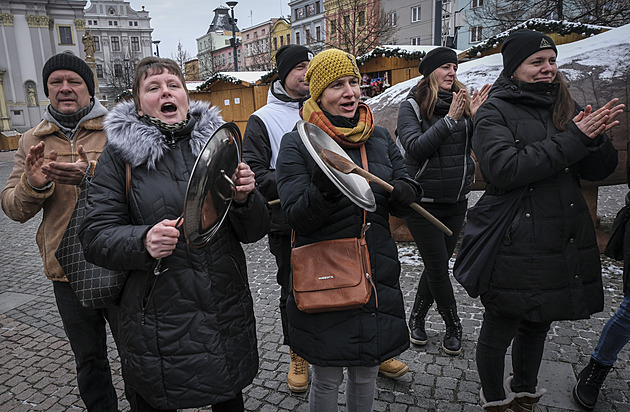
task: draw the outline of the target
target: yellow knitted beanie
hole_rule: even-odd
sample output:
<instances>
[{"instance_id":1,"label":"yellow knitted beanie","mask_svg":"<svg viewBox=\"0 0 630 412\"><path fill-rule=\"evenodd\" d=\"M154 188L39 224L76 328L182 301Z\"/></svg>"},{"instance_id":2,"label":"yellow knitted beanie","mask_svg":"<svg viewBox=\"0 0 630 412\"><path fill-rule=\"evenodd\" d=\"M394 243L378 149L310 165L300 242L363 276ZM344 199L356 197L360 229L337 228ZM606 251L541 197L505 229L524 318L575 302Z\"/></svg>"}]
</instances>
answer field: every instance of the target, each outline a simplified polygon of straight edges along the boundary
<instances>
[{"instance_id":1,"label":"yellow knitted beanie","mask_svg":"<svg viewBox=\"0 0 630 412\"><path fill-rule=\"evenodd\" d=\"M334 81L345 76L354 76L360 79L360 74L355 58L352 54L344 52L338 49L329 49L319 53L310 61L307 72L305 75L305 80L309 85L310 94L312 99L316 101L324 90Z\"/></svg>"}]
</instances>

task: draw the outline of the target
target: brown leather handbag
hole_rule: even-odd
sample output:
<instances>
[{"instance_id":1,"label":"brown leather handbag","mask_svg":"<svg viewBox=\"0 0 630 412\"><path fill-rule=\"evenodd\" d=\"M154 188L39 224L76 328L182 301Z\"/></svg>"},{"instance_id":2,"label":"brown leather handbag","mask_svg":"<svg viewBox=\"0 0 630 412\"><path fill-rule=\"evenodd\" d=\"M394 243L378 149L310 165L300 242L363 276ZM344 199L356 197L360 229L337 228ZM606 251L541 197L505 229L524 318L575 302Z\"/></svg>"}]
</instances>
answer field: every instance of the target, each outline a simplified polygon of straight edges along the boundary
<instances>
[{"instance_id":1,"label":"brown leather handbag","mask_svg":"<svg viewBox=\"0 0 630 412\"><path fill-rule=\"evenodd\" d=\"M327 240L294 248L296 232L292 231L292 251L291 256L293 296L299 310L310 313L347 310L361 307L369 301L373 289L376 296L376 290L372 277L369 253L365 237L365 231L371 226L366 221L367 212L364 210L363 226L359 237ZM364 147L362 147L362 162L367 170L367 161Z\"/></svg>"}]
</instances>

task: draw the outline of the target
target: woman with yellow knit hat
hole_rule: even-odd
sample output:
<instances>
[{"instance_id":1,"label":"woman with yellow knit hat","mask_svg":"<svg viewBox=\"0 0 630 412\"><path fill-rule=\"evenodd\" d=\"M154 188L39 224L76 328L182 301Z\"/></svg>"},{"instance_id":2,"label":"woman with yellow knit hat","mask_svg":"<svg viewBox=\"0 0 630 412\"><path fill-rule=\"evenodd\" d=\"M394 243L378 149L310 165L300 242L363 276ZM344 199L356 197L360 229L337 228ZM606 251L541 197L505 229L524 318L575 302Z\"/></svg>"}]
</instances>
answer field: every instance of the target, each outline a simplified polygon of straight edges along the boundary
<instances>
[{"instance_id":1,"label":"woman with yellow knit hat","mask_svg":"<svg viewBox=\"0 0 630 412\"><path fill-rule=\"evenodd\" d=\"M308 405L311 411L336 411L339 387L344 377L343 369L347 368L346 398L348 411L371 411L374 398L375 382L381 363L391 359L410 347L402 295L399 284L400 268L396 246L389 229L389 213L402 218L413 211L407 206L422 193L420 186L407 175L403 158L386 129L374 125L372 113L368 106L360 101L360 73L353 55L332 48L320 53L311 60L305 79L309 84L311 96L302 107L301 117L325 131L328 136L340 145L354 162L394 186L392 194L375 185L371 185L377 205L376 212L368 212L366 218L369 228L365 233L369 251L375 290L367 304L358 309L319 313L306 313L298 309L292 295L288 299L287 308L292 349L312 365L312 379ZM276 175L281 205L296 236L296 247L324 240L357 237L363 228L364 210L345 197L320 169L302 142L296 130L283 136L277 164ZM362 161L362 151L366 154L367 166Z\"/></svg>"}]
</instances>

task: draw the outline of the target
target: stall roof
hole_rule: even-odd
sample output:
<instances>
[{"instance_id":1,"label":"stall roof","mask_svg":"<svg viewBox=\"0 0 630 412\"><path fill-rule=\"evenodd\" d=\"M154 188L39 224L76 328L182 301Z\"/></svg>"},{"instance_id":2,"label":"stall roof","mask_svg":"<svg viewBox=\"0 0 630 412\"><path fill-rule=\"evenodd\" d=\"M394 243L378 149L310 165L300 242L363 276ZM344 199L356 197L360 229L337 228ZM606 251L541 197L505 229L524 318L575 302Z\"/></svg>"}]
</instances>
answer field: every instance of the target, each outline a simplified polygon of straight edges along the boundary
<instances>
[{"instance_id":1,"label":"stall roof","mask_svg":"<svg viewBox=\"0 0 630 412\"><path fill-rule=\"evenodd\" d=\"M266 71L244 71L242 72L218 72L203 82L198 82L200 83L196 88L197 91L201 91L207 88L213 83L217 81L224 81L239 84L246 83L251 85L255 84L270 72Z\"/></svg>"},{"instance_id":2,"label":"stall roof","mask_svg":"<svg viewBox=\"0 0 630 412\"><path fill-rule=\"evenodd\" d=\"M357 59L357 63L361 64L379 56L386 57L398 57L407 60L420 60L428 52L438 47L434 45L382 45L384 46L379 46L367 53L358 57ZM461 53L461 50L453 49L457 54Z\"/></svg>"}]
</instances>

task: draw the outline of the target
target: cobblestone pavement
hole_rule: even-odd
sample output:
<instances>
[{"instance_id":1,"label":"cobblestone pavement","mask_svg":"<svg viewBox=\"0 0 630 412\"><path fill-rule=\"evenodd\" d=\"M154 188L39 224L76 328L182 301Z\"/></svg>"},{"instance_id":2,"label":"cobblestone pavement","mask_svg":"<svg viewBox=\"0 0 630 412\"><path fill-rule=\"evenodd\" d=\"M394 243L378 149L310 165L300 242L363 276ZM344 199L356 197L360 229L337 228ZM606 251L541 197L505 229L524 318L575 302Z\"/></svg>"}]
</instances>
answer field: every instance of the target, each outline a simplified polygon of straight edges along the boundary
<instances>
[{"instance_id":1,"label":"cobblestone pavement","mask_svg":"<svg viewBox=\"0 0 630 412\"><path fill-rule=\"evenodd\" d=\"M77 390L73 359L55 304L51 284L43 275L41 261L35 243L35 232L39 222L39 217L24 224L13 222L0 213L0 314L0 411L75 411L84 409ZM375 411L479 411L478 396L480 387L474 357L476 340L482 317L482 306L478 300L469 298L460 286L454 281L460 314L464 328L463 353L455 358L442 353L439 343L444 331L443 322L434 308L430 311L427 320L429 343L426 347L412 347L399 357L409 365L410 372L397 380L378 377ZM246 409L250 411L307 411L307 394L291 394L286 384L289 357L287 348L281 345L282 337L277 301L279 289L275 282L275 263L264 240L246 246L251 286L255 302L260 358L260 370L255 382L244 391ZM540 383L550 391L541 401L548 411L557 412L578 410L570 396L576 373L586 364L604 323L621 301L621 269L619 263L604 259L604 280L606 292L605 310L588 320L572 322L558 322L553 325L546 345ZM600 395L597 411L630 411L630 350L624 348ZM400 243L399 248L402 264L401 283L408 311L411 307L422 264L414 244ZM625 191L622 186L600 189L598 212L603 221L610 221L619 207ZM110 336L110 357L116 387L120 396L120 408L124 411L130 410L122 392L123 385L118 357ZM12 166L13 152L1 152L0 157L0 183L3 187ZM340 410L345 411L343 385L339 394ZM206 412L211 408L197 409Z\"/></svg>"}]
</instances>

